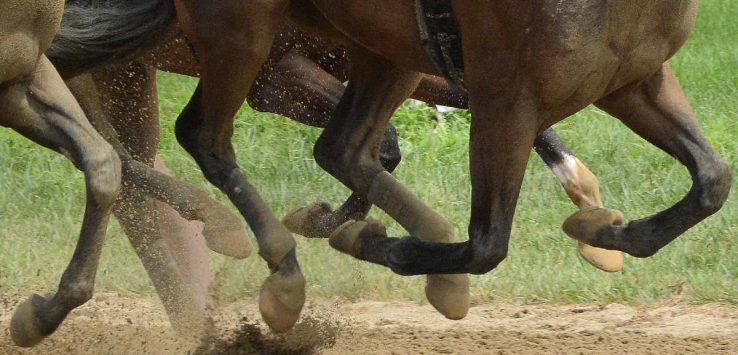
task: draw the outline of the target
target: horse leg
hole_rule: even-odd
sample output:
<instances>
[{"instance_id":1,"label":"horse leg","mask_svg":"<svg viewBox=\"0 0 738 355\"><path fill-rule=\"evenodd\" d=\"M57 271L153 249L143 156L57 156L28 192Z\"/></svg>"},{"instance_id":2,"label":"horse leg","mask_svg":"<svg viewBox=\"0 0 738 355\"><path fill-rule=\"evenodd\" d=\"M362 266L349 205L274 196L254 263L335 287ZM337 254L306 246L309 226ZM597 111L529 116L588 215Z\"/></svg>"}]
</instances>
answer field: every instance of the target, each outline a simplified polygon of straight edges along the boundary
<instances>
[{"instance_id":1,"label":"horse leg","mask_svg":"<svg viewBox=\"0 0 738 355\"><path fill-rule=\"evenodd\" d=\"M158 145L158 120L154 72L141 65L132 64L126 66L102 69L94 75L94 82L88 74L69 80L68 84L87 113L90 121L111 140L122 146L118 150L123 151L124 172L130 160L135 159L151 165ZM183 277L162 235L160 226L159 205L128 181L132 175L124 173L123 187L114 207L114 212L146 270L174 327L178 332L195 337L202 335L207 325L206 308L206 291L198 294ZM114 128L107 125L109 117L113 119Z\"/></svg>"},{"instance_id":2,"label":"horse leg","mask_svg":"<svg viewBox=\"0 0 738 355\"><path fill-rule=\"evenodd\" d=\"M261 72L256 84L249 95L249 102L254 108L284 115L302 123L318 127L325 127L344 93L345 88L339 80L312 61L301 55L290 52L279 61L275 67L267 66ZM349 220L364 220L373 204L354 193L334 212L329 203L321 202L298 208L288 213L282 220L285 226L294 233L313 238L328 238L333 231ZM387 171L392 172L400 162L401 156L396 129L390 124L385 131L379 152L380 162Z\"/></svg>"},{"instance_id":3,"label":"horse leg","mask_svg":"<svg viewBox=\"0 0 738 355\"><path fill-rule=\"evenodd\" d=\"M420 75L399 69L372 54L363 51L358 55L352 55L352 69L349 85L332 119L315 145L314 154L317 163L351 189L388 213L411 233L425 239L440 242L450 242L453 235L453 227L443 218L424 204L391 176L381 165L377 151L385 128L393 112L410 94L420 79ZM445 316L452 319L461 319L467 314L469 305L469 287L467 275L428 275L426 287L426 295L430 303ZM368 226L374 232L375 222L347 222L335 232L330 241L332 247L361 259L383 264L383 254L363 253L366 249L356 242L355 232ZM369 241L382 243L383 238ZM378 228L379 234L383 234L382 228Z\"/></svg>"},{"instance_id":4,"label":"horse leg","mask_svg":"<svg viewBox=\"0 0 738 355\"><path fill-rule=\"evenodd\" d=\"M388 238L377 228L370 225L357 223L338 231L332 238L332 242L341 250L363 259L389 266L394 271L403 275L469 273L483 274L493 269L506 257L514 213L527 162L536 136L545 122L535 107L536 98L521 83L526 81L510 72L506 75L492 78L486 74L490 65L483 59L468 66L465 81L470 93L470 106L472 114L470 145L470 163L472 183L472 212L468 231L470 240L459 243L440 243L422 239L425 233L451 229L441 224L442 219L425 217L417 199L388 174L367 169L371 157L358 155L351 148L344 152L337 148L373 142L362 136L348 138L340 136L331 139L343 145L327 146L326 152L342 152L339 156L321 160L324 165L343 159L354 162L350 169L339 165L340 171L355 171L354 180L347 180L356 191L364 190L371 201L384 210L404 226L413 235L402 239ZM389 105L382 100L391 90L381 86L368 103L360 102L372 110ZM387 80L390 65L378 65L379 72L370 72L368 80ZM364 126L381 126L376 122L350 122L345 125L360 132ZM416 223L421 224L414 229L409 227ZM350 85L347 95L352 94ZM323 135L329 134L330 126Z\"/></svg>"},{"instance_id":5,"label":"horse leg","mask_svg":"<svg viewBox=\"0 0 738 355\"><path fill-rule=\"evenodd\" d=\"M324 127L331 116L345 90L345 88L339 80L310 59L293 50L288 52L280 58L271 58L262 68L247 98L249 105L258 111L275 113L292 119L298 122L315 127Z\"/></svg>"},{"instance_id":6,"label":"horse leg","mask_svg":"<svg viewBox=\"0 0 738 355\"><path fill-rule=\"evenodd\" d=\"M183 4L193 24L184 30L192 40L202 66L201 80L192 98L177 120L176 135L179 142L193 157L209 181L221 189L237 207L248 223L257 238L260 256L268 263L271 273L261 288L259 305L263 319L275 331L287 331L297 321L305 299L304 289L305 283L296 258L296 244L290 233L271 212L255 188L248 181L238 166L231 140L233 132L233 119L248 93L262 65L266 60L279 24L286 14L288 2L283 0L245 2L232 0L225 2L198 2L194 4ZM233 63L239 63L238 71L234 69Z\"/></svg>"},{"instance_id":7,"label":"horse leg","mask_svg":"<svg viewBox=\"0 0 738 355\"><path fill-rule=\"evenodd\" d=\"M694 184L684 198L671 207L654 215L623 224L621 212L599 208L584 210L575 214L564 223L564 231L575 239L597 247L618 250L637 257L648 257L654 254L688 229L719 210L727 199L730 188L731 176L727 163L713 150L702 132L678 82L668 65L664 64L660 71L641 83L618 90L598 102L598 106L620 120L637 134L674 157L687 168Z\"/></svg>"},{"instance_id":8,"label":"horse leg","mask_svg":"<svg viewBox=\"0 0 738 355\"><path fill-rule=\"evenodd\" d=\"M572 201L576 205L581 209L586 209L594 207L603 207L597 178L569 149L552 128L548 128L537 137L534 143L534 148L536 152L553 172ZM468 108L468 96L466 90L448 82L442 78L426 75L418 86L412 97L429 103L464 108ZM587 262L601 270L609 272L621 271L623 265L623 258L620 252L593 247L578 241L578 252Z\"/></svg>"},{"instance_id":9,"label":"horse leg","mask_svg":"<svg viewBox=\"0 0 738 355\"><path fill-rule=\"evenodd\" d=\"M112 124L117 132L123 146L133 159L151 166L152 162L158 171L170 175L161 161L154 162L159 140L159 121L156 79L156 70L149 66L135 62L121 67L107 68L97 72L94 76L98 88L104 98L102 102ZM153 207L151 217L155 217L152 226L165 241L183 280L194 291L193 295L203 312L208 301L210 277L206 247L201 231L202 227L195 222L190 222L184 219L171 207L160 201L145 201L148 207ZM247 240L242 223L234 216L229 213L217 219L238 221L230 225L226 224L215 237L219 240L234 238L237 243L225 242L233 249ZM133 211L125 211L125 205L134 206L129 203L121 203L116 213L127 214ZM136 250L142 249L135 246L136 241L149 240L150 237L135 237L130 238ZM155 287L161 291L176 289L163 284ZM129 223L123 226L127 230L134 231L137 227ZM182 322L176 321L176 314L171 313L173 324ZM127 196L127 192L136 192L125 189L120 196ZM161 296L176 299L176 294ZM145 268L154 271L155 266ZM144 264L150 261L141 258ZM154 255L165 255L160 252ZM166 261L167 266L173 264ZM159 281L152 279L155 284Z\"/></svg>"},{"instance_id":10,"label":"horse leg","mask_svg":"<svg viewBox=\"0 0 738 355\"><path fill-rule=\"evenodd\" d=\"M385 263L397 273L408 275L436 273L465 273L484 274L494 269L507 255L508 245L516 204L526 165L537 132L541 124L537 118L538 113L523 103L519 103L514 97L526 97L515 95L515 90L511 90L510 97L491 97L487 95L472 96L470 100L472 115L472 125L470 141L470 166L472 182L472 209L468 231L470 240L459 243L436 243L425 241L415 234L400 239L388 238L380 243L370 243L378 238L369 231L356 231L361 247L367 248L366 253L384 255ZM387 193L385 198L391 199L403 190L395 189ZM478 92L486 93L483 86Z\"/></svg>"},{"instance_id":11,"label":"horse leg","mask_svg":"<svg viewBox=\"0 0 738 355\"><path fill-rule=\"evenodd\" d=\"M118 104L116 109L108 108L112 121L122 133L127 145L147 163L143 163L133 158L120 141L116 130L108 120L108 114L99 99L101 93L94 81L87 75L80 75L68 83L73 89L93 125L113 147L121 158L123 178L127 188L138 191L169 205L184 218L190 221L196 220L204 223L203 233L210 249L221 254L237 258L245 258L250 254L251 248L241 220L230 212L227 208L210 197L207 192L193 185L166 175L151 168L152 157L147 158L145 152L155 153L147 139L141 138L151 134L149 118L144 116L133 119L127 116L132 113L129 107L147 107L148 103L142 103L137 101L153 99L147 96L126 97L132 92L108 93L108 101L126 99L131 106ZM98 80L103 80L103 89L112 91L111 87L125 88L131 90L125 80L112 80L111 84L104 80L105 72L97 73ZM155 108L142 111L145 115L158 114ZM130 73L131 78L139 78L140 73ZM158 131L153 135L158 138ZM149 84L139 83L144 86Z\"/></svg>"},{"instance_id":12,"label":"horse leg","mask_svg":"<svg viewBox=\"0 0 738 355\"><path fill-rule=\"evenodd\" d=\"M183 278L191 287L199 303L206 306L211 300L210 295L212 279L210 268L209 257L205 240L202 233L202 224L194 221L188 221L180 216L174 209L162 202L156 201L159 219L158 224L167 246L171 252L178 269ZM172 176L165 164L157 157L154 163L154 169L170 176Z\"/></svg>"},{"instance_id":13,"label":"horse leg","mask_svg":"<svg viewBox=\"0 0 738 355\"><path fill-rule=\"evenodd\" d=\"M87 189L87 201L79 239L72 260L62 276L57 293L46 296L34 295L17 307L11 322L11 335L15 343L24 347L33 346L54 332L70 311L83 304L92 297L97 267L111 210L120 186L120 161L111 147L93 128L87 121L83 112L48 59L43 55L30 81L19 80L6 86L0 94L0 123L13 129L34 141L67 156L84 172Z\"/></svg>"},{"instance_id":14,"label":"horse leg","mask_svg":"<svg viewBox=\"0 0 738 355\"><path fill-rule=\"evenodd\" d=\"M135 232L139 229L146 232L129 238L144 264L153 264L145 267L166 305L173 324L186 324L180 318L196 320L198 314L203 315L208 301L210 277L206 246L198 223L185 220L167 204L142 198L142 193L125 187L121 194L120 202L114 212L125 217L119 218L125 231ZM94 79L101 96L104 109L123 146L133 159L149 165L153 164L158 171L170 175L162 162L154 162L159 140L159 119L155 69L141 63L133 62L123 66L106 68L95 73ZM199 307L184 307L191 303L186 300L176 300L184 297L175 291L182 287L167 284L178 276L173 271L160 268L159 263L167 266L176 265L182 280L191 290L193 298ZM227 229L217 235L218 239L235 238L238 242L247 240L241 221L231 226L232 230ZM157 240L159 236L163 238L169 253L162 250L152 250L152 246L159 246L163 244ZM151 261L151 255L164 259L170 253L173 260ZM136 200L142 202L146 206L131 204ZM179 313L170 304L179 304ZM148 218L143 215L136 217L131 214L148 214ZM160 274L166 276L159 278L153 277ZM236 243L226 243L232 246L240 245ZM150 221L150 227L142 225ZM146 242L152 245L143 247Z\"/></svg>"},{"instance_id":15,"label":"horse leg","mask_svg":"<svg viewBox=\"0 0 738 355\"><path fill-rule=\"evenodd\" d=\"M294 209L285 215L282 221L287 228L294 233L311 238L328 238L336 229L349 220L365 220L373 204L356 193L352 193L338 209L334 210L330 204L322 201ZM401 160L401 155L395 126L387 125L381 145L379 155L382 166L391 173Z\"/></svg>"},{"instance_id":16,"label":"horse leg","mask_svg":"<svg viewBox=\"0 0 738 355\"><path fill-rule=\"evenodd\" d=\"M411 96L414 99L419 100L434 105L440 105L464 109L468 109L468 95L464 88L449 82L441 77L425 75Z\"/></svg>"},{"instance_id":17,"label":"horse leg","mask_svg":"<svg viewBox=\"0 0 738 355\"><path fill-rule=\"evenodd\" d=\"M534 148L537 153L552 171L559 181L573 203L582 210L604 207L600 194L599 183L596 177L568 148L552 128L548 128L537 137L534 143ZM621 252L593 247L578 240L577 245L579 254L587 262L601 270L609 272L616 272L622 270L623 264L623 257Z\"/></svg>"}]
</instances>

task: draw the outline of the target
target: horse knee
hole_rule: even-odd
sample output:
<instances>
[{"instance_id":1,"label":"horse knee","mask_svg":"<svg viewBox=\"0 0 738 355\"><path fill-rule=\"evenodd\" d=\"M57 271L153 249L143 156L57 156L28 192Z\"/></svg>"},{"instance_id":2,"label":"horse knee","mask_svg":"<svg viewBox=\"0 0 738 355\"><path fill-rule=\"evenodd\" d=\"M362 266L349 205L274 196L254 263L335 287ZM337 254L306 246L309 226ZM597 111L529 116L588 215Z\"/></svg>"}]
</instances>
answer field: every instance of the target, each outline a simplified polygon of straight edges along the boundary
<instances>
[{"instance_id":1,"label":"horse knee","mask_svg":"<svg viewBox=\"0 0 738 355\"><path fill-rule=\"evenodd\" d=\"M329 142L322 136L315 145L313 152L316 163L323 169L355 192L360 194L368 192L372 186L373 180L377 175L385 170L376 156L372 157L369 151L361 149L351 149L350 147Z\"/></svg>"},{"instance_id":2,"label":"horse knee","mask_svg":"<svg viewBox=\"0 0 738 355\"><path fill-rule=\"evenodd\" d=\"M472 260L468 269L471 274L485 274L496 268L507 256L507 247L486 248L482 250L474 250Z\"/></svg>"},{"instance_id":3,"label":"horse knee","mask_svg":"<svg viewBox=\"0 0 738 355\"><path fill-rule=\"evenodd\" d=\"M203 110L201 102L202 100L202 83L195 90L190 100L180 113L175 122L175 126L174 130L176 139L179 145L192 155L196 153L200 147L199 133L201 133L203 124L201 115Z\"/></svg>"},{"instance_id":4,"label":"horse knee","mask_svg":"<svg viewBox=\"0 0 738 355\"><path fill-rule=\"evenodd\" d=\"M727 200L732 180L732 175L728 164L722 159L718 157L709 169L704 169L697 174L696 179L699 183L699 207L706 215L710 215L718 211L724 204Z\"/></svg>"},{"instance_id":5,"label":"horse knee","mask_svg":"<svg viewBox=\"0 0 738 355\"><path fill-rule=\"evenodd\" d=\"M399 164L402 158L399 144L396 129L393 125L389 124L385 130L383 140L380 147L380 161L382 165L387 171L392 172Z\"/></svg>"},{"instance_id":6,"label":"horse knee","mask_svg":"<svg viewBox=\"0 0 738 355\"><path fill-rule=\"evenodd\" d=\"M111 205L117 197L121 187L121 181L122 171L120 158L109 144L103 141L96 147L94 152L85 157L83 163L88 180L88 187L92 195L97 203L103 205Z\"/></svg>"},{"instance_id":7,"label":"horse knee","mask_svg":"<svg viewBox=\"0 0 738 355\"><path fill-rule=\"evenodd\" d=\"M327 172L335 176L340 175L342 176L350 173L351 160L348 156L355 155L346 151L347 148L338 144L324 132L315 144L313 150L314 159L319 166Z\"/></svg>"},{"instance_id":8,"label":"horse knee","mask_svg":"<svg viewBox=\"0 0 738 355\"><path fill-rule=\"evenodd\" d=\"M328 172L334 171L338 169L339 162L337 160L336 151L339 150L335 148L332 140L327 135L325 130L317 140L313 148L313 155L316 162L321 168Z\"/></svg>"}]
</instances>

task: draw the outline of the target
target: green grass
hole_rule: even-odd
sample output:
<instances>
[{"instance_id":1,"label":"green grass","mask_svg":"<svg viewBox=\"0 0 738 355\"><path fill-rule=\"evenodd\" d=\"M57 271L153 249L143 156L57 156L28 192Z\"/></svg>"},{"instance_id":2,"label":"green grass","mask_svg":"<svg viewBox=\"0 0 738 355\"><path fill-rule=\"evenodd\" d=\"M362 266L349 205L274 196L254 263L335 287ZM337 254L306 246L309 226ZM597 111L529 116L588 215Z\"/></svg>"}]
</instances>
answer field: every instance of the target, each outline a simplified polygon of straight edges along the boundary
<instances>
[{"instance_id":1,"label":"green grass","mask_svg":"<svg viewBox=\"0 0 738 355\"><path fill-rule=\"evenodd\" d=\"M508 259L490 274L472 277L474 297L479 301L516 300L531 302L647 302L676 297L691 302L738 302L738 204L735 192L721 211L685 234L649 260L626 257L625 272L607 275L592 268L576 255L574 243L561 232L560 223L575 210L553 176L537 157L532 157L520 198ZM83 212L83 177L64 158L33 145L14 133L4 129L0 136L0 292L13 293L54 289L71 255ZM689 189L690 178L683 167L598 110L589 109L555 126L563 138L600 179L606 205L623 210L628 218L640 218L673 204ZM339 203L348 195L347 190L320 169L311 158L311 147L320 131L271 114L260 114L244 108L238 116L235 141L241 165L279 217L290 209L318 199ZM729 15L738 13L738 4L731 0L703 0L697 29L691 40L672 62L712 144L736 169L738 130L738 23ZM394 120L399 129L404 160L395 175L455 224L458 236L466 238L470 188L467 161L468 114L455 112L441 125L430 120L428 111L400 109ZM337 296L353 299L407 299L423 301L423 278L397 276L386 270L331 251L326 241L299 239L299 261L308 280L308 294L310 298ZM178 147L172 135L173 119L196 85L193 79L163 74L160 78L163 143L160 151L176 175L206 188L225 201L202 177L192 160ZM153 289L119 226L112 222L97 282L97 289L140 295L151 294ZM267 271L264 262L255 256L243 261L233 261L213 254L213 270L216 275L219 296L225 300L254 298ZM388 226L391 235L404 234L397 224L375 210Z\"/></svg>"}]
</instances>

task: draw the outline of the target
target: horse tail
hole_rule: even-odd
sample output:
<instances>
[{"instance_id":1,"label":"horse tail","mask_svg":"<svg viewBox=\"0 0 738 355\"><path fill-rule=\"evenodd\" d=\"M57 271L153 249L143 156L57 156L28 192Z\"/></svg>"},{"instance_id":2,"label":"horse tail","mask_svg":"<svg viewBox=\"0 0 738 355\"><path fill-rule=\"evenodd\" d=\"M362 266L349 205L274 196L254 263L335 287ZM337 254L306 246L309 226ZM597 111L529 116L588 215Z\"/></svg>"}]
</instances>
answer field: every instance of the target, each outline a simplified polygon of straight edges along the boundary
<instances>
[{"instance_id":1,"label":"horse tail","mask_svg":"<svg viewBox=\"0 0 738 355\"><path fill-rule=\"evenodd\" d=\"M152 46L170 26L176 17L176 11L172 0L66 0L64 13L60 30L46 53L63 74L69 74L69 70L76 72L87 70L106 62L132 56Z\"/></svg>"}]
</instances>

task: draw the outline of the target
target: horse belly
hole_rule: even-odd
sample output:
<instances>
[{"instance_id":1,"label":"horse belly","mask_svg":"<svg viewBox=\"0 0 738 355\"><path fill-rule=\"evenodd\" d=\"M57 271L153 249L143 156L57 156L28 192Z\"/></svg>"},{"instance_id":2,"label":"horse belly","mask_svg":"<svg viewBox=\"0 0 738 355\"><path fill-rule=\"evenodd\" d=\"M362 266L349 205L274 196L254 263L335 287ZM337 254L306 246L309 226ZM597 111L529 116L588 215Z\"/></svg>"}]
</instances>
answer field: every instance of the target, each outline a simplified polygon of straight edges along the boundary
<instances>
[{"instance_id":1,"label":"horse belly","mask_svg":"<svg viewBox=\"0 0 738 355\"><path fill-rule=\"evenodd\" d=\"M398 66L408 69L433 74L438 74L433 64L422 47L415 15L414 2L407 0L312 0L315 5L332 25L353 41L370 50L384 57Z\"/></svg>"}]
</instances>

